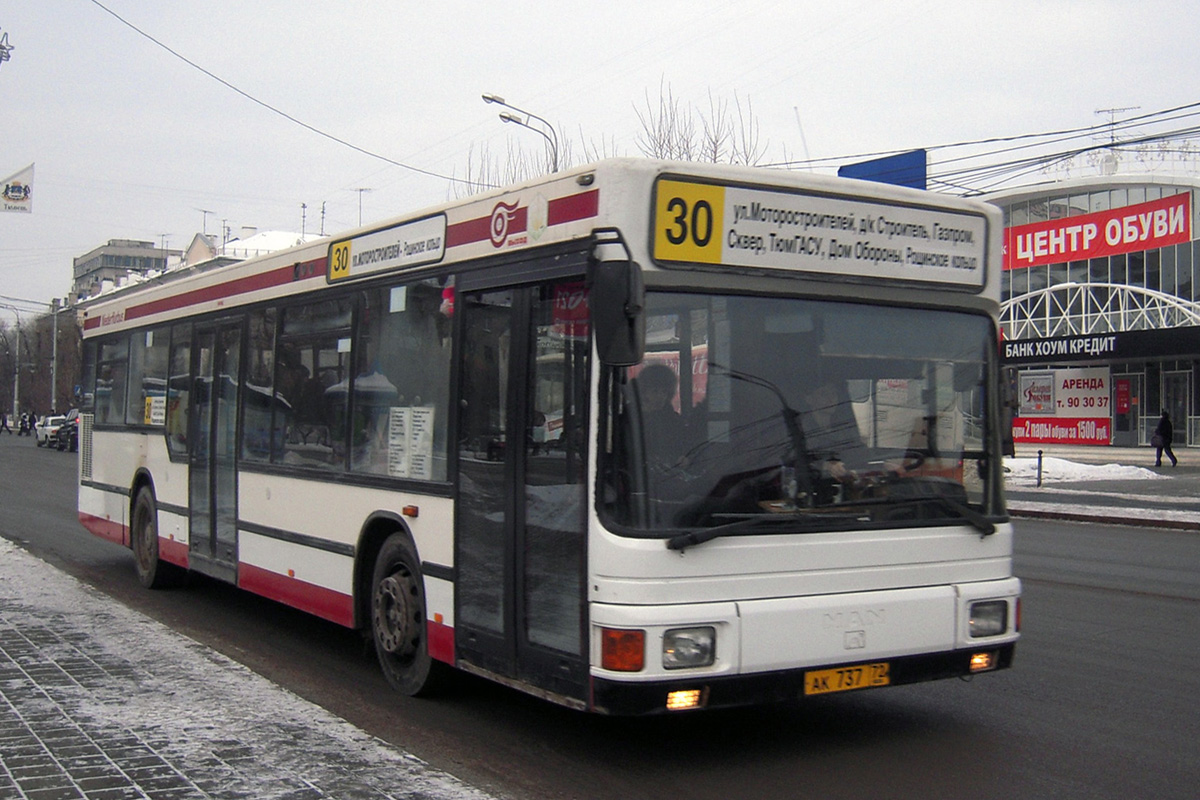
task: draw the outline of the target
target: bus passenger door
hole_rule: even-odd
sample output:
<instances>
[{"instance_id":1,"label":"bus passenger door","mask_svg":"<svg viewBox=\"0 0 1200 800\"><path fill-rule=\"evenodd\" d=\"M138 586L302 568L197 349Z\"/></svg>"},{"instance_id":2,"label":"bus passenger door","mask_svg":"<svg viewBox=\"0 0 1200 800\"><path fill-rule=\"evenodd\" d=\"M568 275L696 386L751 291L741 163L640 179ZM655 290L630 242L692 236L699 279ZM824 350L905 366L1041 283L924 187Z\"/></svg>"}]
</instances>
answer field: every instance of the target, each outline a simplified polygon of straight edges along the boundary
<instances>
[{"instance_id":1,"label":"bus passenger door","mask_svg":"<svg viewBox=\"0 0 1200 800\"><path fill-rule=\"evenodd\" d=\"M456 514L456 643L461 661L581 702L586 699L587 671L585 625L586 437L589 347L586 296L582 281L570 280L496 291L464 292L456 300L456 313L461 313L458 478Z\"/></svg>"},{"instance_id":2,"label":"bus passenger door","mask_svg":"<svg viewBox=\"0 0 1200 800\"><path fill-rule=\"evenodd\" d=\"M189 452L190 566L198 571L236 583L237 547L237 485L235 463L241 329L241 322L228 322L196 328L193 364L194 401L191 406L191 447Z\"/></svg>"}]
</instances>

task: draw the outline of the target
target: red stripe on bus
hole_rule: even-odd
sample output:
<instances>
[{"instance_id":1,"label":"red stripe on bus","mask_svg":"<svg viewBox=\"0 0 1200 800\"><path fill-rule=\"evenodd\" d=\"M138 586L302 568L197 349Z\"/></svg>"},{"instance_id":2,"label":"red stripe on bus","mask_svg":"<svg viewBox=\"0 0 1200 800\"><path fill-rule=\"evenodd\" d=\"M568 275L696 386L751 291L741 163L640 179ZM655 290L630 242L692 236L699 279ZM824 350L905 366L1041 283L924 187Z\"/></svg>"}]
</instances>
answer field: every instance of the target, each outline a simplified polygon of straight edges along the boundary
<instances>
[{"instance_id":1,"label":"red stripe on bus","mask_svg":"<svg viewBox=\"0 0 1200 800\"><path fill-rule=\"evenodd\" d=\"M430 657L454 665L455 657L455 647L454 628L430 619L427 623L428 649Z\"/></svg>"},{"instance_id":2,"label":"red stripe on bus","mask_svg":"<svg viewBox=\"0 0 1200 800\"><path fill-rule=\"evenodd\" d=\"M502 203L497 203L491 215L448 225L446 239L447 248L479 242L490 239L498 248L509 236L526 232L528 225L528 207L513 208ZM599 211L598 188L581 193L555 199L548 202L547 215L547 227L594 217Z\"/></svg>"},{"instance_id":3,"label":"red stripe on bus","mask_svg":"<svg viewBox=\"0 0 1200 800\"><path fill-rule=\"evenodd\" d=\"M239 587L347 627L353 627L354 621L352 596L348 595L241 562L239 566Z\"/></svg>"},{"instance_id":4,"label":"red stripe on bus","mask_svg":"<svg viewBox=\"0 0 1200 800\"><path fill-rule=\"evenodd\" d=\"M590 191L549 201L548 205L547 224L551 226L593 217L597 215L599 210L598 198L600 190L594 189Z\"/></svg>"},{"instance_id":5,"label":"red stripe on bus","mask_svg":"<svg viewBox=\"0 0 1200 800\"><path fill-rule=\"evenodd\" d=\"M96 536L125 546L129 546L128 528L121 523L111 520L82 512L78 512L78 518L83 527Z\"/></svg>"},{"instance_id":6,"label":"red stripe on bus","mask_svg":"<svg viewBox=\"0 0 1200 800\"><path fill-rule=\"evenodd\" d=\"M163 537L159 537L159 556L163 561L177 565L184 568L188 568L189 564L189 548L188 544Z\"/></svg>"},{"instance_id":7,"label":"red stripe on bus","mask_svg":"<svg viewBox=\"0 0 1200 800\"><path fill-rule=\"evenodd\" d=\"M323 259L316 259L299 265L291 264L258 274L249 276L126 308L122 320L127 321L223 299L304 280L324 279ZM83 325L86 331L100 326L101 318L97 316L87 319Z\"/></svg>"},{"instance_id":8,"label":"red stripe on bus","mask_svg":"<svg viewBox=\"0 0 1200 800\"><path fill-rule=\"evenodd\" d=\"M490 238L490 217L485 217L453 224L448 226L446 236L446 247L449 248L484 240Z\"/></svg>"}]
</instances>

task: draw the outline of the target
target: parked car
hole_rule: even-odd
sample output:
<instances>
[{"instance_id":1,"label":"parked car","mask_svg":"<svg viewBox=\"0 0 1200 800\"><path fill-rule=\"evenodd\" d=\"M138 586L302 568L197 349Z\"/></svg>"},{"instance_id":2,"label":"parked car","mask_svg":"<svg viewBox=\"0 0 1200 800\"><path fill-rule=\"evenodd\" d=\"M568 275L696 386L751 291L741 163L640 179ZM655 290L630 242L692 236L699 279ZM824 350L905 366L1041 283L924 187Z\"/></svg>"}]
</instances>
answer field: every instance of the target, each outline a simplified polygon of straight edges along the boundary
<instances>
[{"instance_id":1,"label":"parked car","mask_svg":"<svg viewBox=\"0 0 1200 800\"><path fill-rule=\"evenodd\" d=\"M65 417L63 422L58 429L55 436L55 446L60 451L76 452L78 448L78 433L79 409L72 409Z\"/></svg>"},{"instance_id":2,"label":"parked car","mask_svg":"<svg viewBox=\"0 0 1200 800\"><path fill-rule=\"evenodd\" d=\"M56 432L65 420L65 415L46 415L34 425L34 433L37 446L40 447L56 443Z\"/></svg>"}]
</instances>

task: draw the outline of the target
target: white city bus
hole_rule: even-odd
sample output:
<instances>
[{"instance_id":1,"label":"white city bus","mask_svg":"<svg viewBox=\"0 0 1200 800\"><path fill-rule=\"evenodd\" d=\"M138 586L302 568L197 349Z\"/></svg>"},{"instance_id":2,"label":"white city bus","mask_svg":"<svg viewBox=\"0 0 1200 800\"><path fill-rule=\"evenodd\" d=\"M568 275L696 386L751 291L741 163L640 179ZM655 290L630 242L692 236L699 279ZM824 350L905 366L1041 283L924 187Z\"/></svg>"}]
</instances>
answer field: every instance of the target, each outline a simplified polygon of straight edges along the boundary
<instances>
[{"instance_id":1,"label":"white city bus","mask_svg":"<svg viewBox=\"0 0 1200 800\"><path fill-rule=\"evenodd\" d=\"M371 639L390 684L411 695L428 693L453 666L577 709L620 715L758 703L983 672L1010 667L1018 634L1020 582L1012 575L1012 533L1002 495L1003 413L996 357L1001 220L986 204L888 186L768 170L611 159L252 260L160 278L98 298L87 305L78 515L88 530L132 548L141 583L160 588L193 570L358 630Z\"/></svg>"}]
</instances>

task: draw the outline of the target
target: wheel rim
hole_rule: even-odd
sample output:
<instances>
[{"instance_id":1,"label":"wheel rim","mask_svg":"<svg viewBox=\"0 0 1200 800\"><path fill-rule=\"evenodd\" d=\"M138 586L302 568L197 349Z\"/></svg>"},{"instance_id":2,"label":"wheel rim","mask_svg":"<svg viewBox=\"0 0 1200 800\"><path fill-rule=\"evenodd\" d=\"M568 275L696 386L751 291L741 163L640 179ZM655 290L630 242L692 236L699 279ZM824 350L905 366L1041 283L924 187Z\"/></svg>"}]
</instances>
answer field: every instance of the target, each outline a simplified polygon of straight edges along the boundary
<instances>
[{"instance_id":1,"label":"wheel rim","mask_svg":"<svg viewBox=\"0 0 1200 800\"><path fill-rule=\"evenodd\" d=\"M411 574L403 571L398 571L384 578L376 588L374 624L376 640L385 652L401 660L410 661L419 650L421 637L416 584Z\"/></svg>"},{"instance_id":2,"label":"wheel rim","mask_svg":"<svg viewBox=\"0 0 1200 800\"><path fill-rule=\"evenodd\" d=\"M144 505L139 505L134 527L135 535L136 558L139 568L144 572L148 570L153 562L155 543L153 533L149 528L148 513Z\"/></svg>"}]
</instances>

